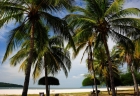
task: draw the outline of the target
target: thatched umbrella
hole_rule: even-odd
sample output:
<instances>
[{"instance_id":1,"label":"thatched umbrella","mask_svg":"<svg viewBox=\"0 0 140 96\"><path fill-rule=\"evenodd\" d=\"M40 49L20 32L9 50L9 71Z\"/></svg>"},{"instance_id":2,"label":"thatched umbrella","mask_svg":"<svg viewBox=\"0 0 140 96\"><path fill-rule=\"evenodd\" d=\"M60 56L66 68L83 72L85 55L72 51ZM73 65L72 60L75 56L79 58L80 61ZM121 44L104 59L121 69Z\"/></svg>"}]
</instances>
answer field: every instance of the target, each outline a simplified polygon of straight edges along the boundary
<instances>
[{"instance_id":1,"label":"thatched umbrella","mask_svg":"<svg viewBox=\"0 0 140 96\"><path fill-rule=\"evenodd\" d=\"M48 85L59 85L59 80L57 78L53 77L48 77ZM43 77L39 79L38 84L41 85L45 85L45 77Z\"/></svg>"},{"instance_id":2,"label":"thatched umbrella","mask_svg":"<svg viewBox=\"0 0 140 96\"><path fill-rule=\"evenodd\" d=\"M53 77L47 77L48 79L48 91L50 94L50 85L60 85L59 80L57 78ZM38 82L38 85L45 85L45 76L41 78L40 78Z\"/></svg>"}]
</instances>

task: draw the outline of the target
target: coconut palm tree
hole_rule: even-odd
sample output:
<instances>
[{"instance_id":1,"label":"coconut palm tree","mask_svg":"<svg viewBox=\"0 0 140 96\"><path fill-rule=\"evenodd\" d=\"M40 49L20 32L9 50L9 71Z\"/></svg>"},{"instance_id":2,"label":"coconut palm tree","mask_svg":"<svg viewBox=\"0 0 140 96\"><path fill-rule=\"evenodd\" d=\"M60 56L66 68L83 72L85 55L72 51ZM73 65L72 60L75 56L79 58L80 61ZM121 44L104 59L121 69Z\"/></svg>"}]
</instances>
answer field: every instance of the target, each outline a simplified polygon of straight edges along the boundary
<instances>
[{"instance_id":1,"label":"coconut palm tree","mask_svg":"<svg viewBox=\"0 0 140 96\"><path fill-rule=\"evenodd\" d=\"M85 0L86 7L83 8L78 6L72 7L74 8L70 10L74 13L66 16L66 19L68 23L69 21L69 26L74 29L80 28L84 29L80 32L82 32L81 38L83 38L90 34L92 36L91 34L96 33L96 38L98 38L98 41L102 42L105 48L108 61L109 65L110 79L111 80L112 96L116 96L115 92L114 79L113 80L112 64L111 59L107 42L109 37L114 41L116 42L118 41L127 42L129 41L127 37L126 38L126 33L128 33L132 31L134 32L138 32L137 31L133 25L139 25L139 23L140 19L131 17L133 13L133 17L135 15L139 15L140 12L138 8L131 8L123 9L123 6L125 2L125 0L114 0L114 2L110 3L109 0Z\"/></svg>"},{"instance_id":2,"label":"coconut palm tree","mask_svg":"<svg viewBox=\"0 0 140 96\"><path fill-rule=\"evenodd\" d=\"M85 46L85 48L83 54L82 58L81 56L81 62L83 58L86 53L88 54L87 59L88 70L92 75L94 77L94 82L95 88L96 96L98 96L97 91L96 79L95 78L96 78L95 75L96 77L94 67L93 61L94 63L93 59L94 61L93 57L94 59L93 52L94 48L95 36L92 34L87 34L85 38L82 38L79 36L84 34L80 34L82 33L80 32L84 30L80 28L77 28L75 31L75 35L73 37L74 43L75 41L76 50L73 54L74 59ZM69 47L69 44L68 45ZM94 92L94 89L93 90Z\"/></svg>"},{"instance_id":3,"label":"coconut palm tree","mask_svg":"<svg viewBox=\"0 0 140 96\"><path fill-rule=\"evenodd\" d=\"M109 70L107 62L107 58L104 47L100 47L96 49L95 48L94 55L94 64L96 65L94 65L96 72L98 75L101 81L105 82L108 92L109 96L110 94L109 86L107 85L109 85L107 81L108 79L109 81L109 72L108 68Z\"/></svg>"},{"instance_id":4,"label":"coconut palm tree","mask_svg":"<svg viewBox=\"0 0 140 96\"><path fill-rule=\"evenodd\" d=\"M95 70L101 81L105 83L108 91L109 96L110 94L110 89L109 91L110 84L111 83L107 81L110 81L109 74L109 68L108 64L109 66L107 59L106 52L105 54L105 49L103 45L101 45L101 46L95 49L94 54L94 62L95 66L94 64ZM120 63L119 59L118 61L118 56L116 55L119 55L114 53L114 49L112 49L111 53L110 51L111 57L111 59L113 63L112 65L113 75L116 79L117 78L119 77L120 70L119 72L118 66Z\"/></svg>"},{"instance_id":5,"label":"coconut palm tree","mask_svg":"<svg viewBox=\"0 0 140 96\"><path fill-rule=\"evenodd\" d=\"M138 33L134 33L132 30L132 32L128 34L127 34L129 38L130 36L130 41L131 39L134 45L134 49L131 45L129 51L131 49L133 53L133 58L134 56L133 61L133 66L136 72L137 70L139 73L140 63L139 65L140 55L140 35L138 31ZM125 47L123 49L126 49L128 45L126 47L126 44L122 44L122 47ZM139 26L136 26L136 29L139 30L140 30L139 28L140 28ZM135 25L134 24L134 26L135 26ZM133 49L132 50L132 48L133 48ZM124 50L124 51L125 51L126 50Z\"/></svg>"},{"instance_id":6,"label":"coconut palm tree","mask_svg":"<svg viewBox=\"0 0 140 96\"><path fill-rule=\"evenodd\" d=\"M139 96L139 90L138 85L136 79L136 75L135 77L134 70L135 72L134 66L137 67L138 67L139 63L138 61L140 60L140 59L138 59L136 54L138 54L137 51L135 53L135 49L138 49L134 47L136 46L132 45L134 46L126 46L130 44L121 44L123 43L119 44L116 46L116 53L119 54L120 57L119 57L123 65L124 61L125 62L127 63L128 67L129 68L132 75L133 80L134 84L134 89Z\"/></svg>"},{"instance_id":7,"label":"coconut palm tree","mask_svg":"<svg viewBox=\"0 0 140 96\"><path fill-rule=\"evenodd\" d=\"M52 14L56 13L62 9L66 8L70 8L71 5L73 0L54 0L56 1L46 0L23 0L21 1L17 0L11 1L13 0L3 0L5 1L0 1L0 12L1 10L0 27L1 27L10 22L13 20L19 26L16 26L16 29L11 33L12 35L7 46L7 48L3 61L5 61L5 60L13 50L14 48L21 44L24 40L22 36L19 36L15 39L13 39L14 35L16 35L17 32L20 32L24 34L30 34L28 38L29 40L30 38L30 53L26 70L24 85L23 89L22 96L27 96L29 82L31 67L34 48L34 43L35 33L38 32L42 32L38 30L41 30L38 25L39 25L41 21L41 24L50 26L50 28L54 30L55 33L61 33L66 39L71 40L72 40L70 32L67 27L67 25L65 21L53 15Z\"/></svg>"},{"instance_id":8,"label":"coconut palm tree","mask_svg":"<svg viewBox=\"0 0 140 96\"><path fill-rule=\"evenodd\" d=\"M47 37L44 33L43 36L46 37L40 40L43 42L38 41L38 38L36 38L35 37L34 44L35 48L34 46L33 60L32 65L34 69L33 73L33 77L35 81L40 75L41 72L42 74L43 69L45 70L45 74L46 80L45 79L46 85L46 96L49 96L48 85L48 78L47 80L48 74L56 75L62 68L67 78L68 74L68 70L69 71L71 67L71 63L69 53L67 50L64 50L63 42L63 38L60 36L55 36L48 38ZM27 66L27 61L29 57L29 53L30 49L29 42L30 44L29 39L22 44L22 45L20 50L11 58L10 63L12 66L16 66L17 64L21 64L20 69L24 71L27 71L25 70ZM38 36L39 38L40 34L38 34ZM46 33L48 32L43 32ZM43 40L44 39L46 40Z\"/></svg>"}]
</instances>

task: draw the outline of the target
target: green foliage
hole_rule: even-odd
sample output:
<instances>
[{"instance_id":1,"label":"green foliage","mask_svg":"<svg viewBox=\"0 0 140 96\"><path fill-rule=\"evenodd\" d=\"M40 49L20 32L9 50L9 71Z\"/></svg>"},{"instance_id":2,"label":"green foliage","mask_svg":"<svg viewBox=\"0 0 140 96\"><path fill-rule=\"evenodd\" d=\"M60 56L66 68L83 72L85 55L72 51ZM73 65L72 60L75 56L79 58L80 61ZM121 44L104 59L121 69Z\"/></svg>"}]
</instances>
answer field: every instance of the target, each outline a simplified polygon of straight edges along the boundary
<instances>
[{"instance_id":1,"label":"green foliage","mask_svg":"<svg viewBox=\"0 0 140 96\"><path fill-rule=\"evenodd\" d=\"M114 84L115 86L119 86L123 84L122 83L120 76L116 76L118 77L114 77ZM111 87L110 82L110 80L108 80L108 86Z\"/></svg>"},{"instance_id":2,"label":"green foliage","mask_svg":"<svg viewBox=\"0 0 140 96\"><path fill-rule=\"evenodd\" d=\"M41 34L43 34L44 38L41 37L43 36L38 35L38 39L34 41L34 54L32 58L33 58L32 68L34 68L33 75L34 82L38 77L39 77L41 73L44 69L45 63L42 62L44 59L45 54L47 54L47 58L49 58L44 60L47 60L47 66L48 74L55 75L56 73L57 75L60 70L60 69L64 71L65 75L68 76L68 71L70 70L71 66L71 64L69 52L68 50L64 50L63 45L63 37L57 35L52 37L49 37L49 35L46 30L46 32ZM21 70L25 72L25 70L27 66L27 61L29 57L28 58L30 51L29 53L30 49L29 43L31 43L27 40L24 42L23 42L22 46L16 54L10 58L10 63L12 66L16 66L17 64L21 64L20 69ZM39 39L39 38L43 38L42 39ZM39 40L41 41L38 41Z\"/></svg>"},{"instance_id":3,"label":"green foliage","mask_svg":"<svg viewBox=\"0 0 140 96\"><path fill-rule=\"evenodd\" d=\"M90 77L85 78L82 82L82 86L90 86L94 85L94 79ZM96 78L96 84L99 85L100 85L100 81Z\"/></svg>"},{"instance_id":4,"label":"green foliage","mask_svg":"<svg viewBox=\"0 0 140 96\"><path fill-rule=\"evenodd\" d=\"M127 74L123 74L121 75L122 85L133 85L133 79L131 73L125 73Z\"/></svg>"},{"instance_id":5,"label":"green foliage","mask_svg":"<svg viewBox=\"0 0 140 96\"><path fill-rule=\"evenodd\" d=\"M122 85L126 86L127 85L134 85L133 79L131 73L129 72L130 73L121 74L121 77ZM135 72L134 75L135 73L137 83L140 84L140 74L139 74Z\"/></svg>"},{"instance_id":6,"label":"green foliage","mask_svg":"<svg viewBox=\"0 0 140 96\"><path fill-rule=\"evenodd\" d=\"M94 81L89 77L88 77L84 79L82 83L82 86L89 86L94 85Z\"/></svg>"},{"instance_id":7,"label":"green foliage","mask_svg":"<svg viewBox=\"0 0 140 96\"><path fill-rule=\"evenodd\" d=\"M0 82L0 87L24 87L21 85L8 83Z\"/></svg>"}]
</instances>

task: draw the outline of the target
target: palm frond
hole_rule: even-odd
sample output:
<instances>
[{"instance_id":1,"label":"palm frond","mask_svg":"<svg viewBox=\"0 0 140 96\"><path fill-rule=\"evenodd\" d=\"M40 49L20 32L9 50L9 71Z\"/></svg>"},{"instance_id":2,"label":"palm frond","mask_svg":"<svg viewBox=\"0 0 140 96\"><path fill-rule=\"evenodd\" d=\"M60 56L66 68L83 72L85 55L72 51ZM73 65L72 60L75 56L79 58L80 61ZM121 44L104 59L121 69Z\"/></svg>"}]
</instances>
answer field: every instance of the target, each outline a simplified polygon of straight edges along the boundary
<instances>
[{"instance_id":1,"label":"palm frond","mask_svg":"<svg viewBox=\"0 0 140 96\"><path fill-rule=\"evenodd\" d=\"M92 16L92 14L83 8L82 8L78 6L75 6L71 8L70 11L73 12L80 12L82 15L82 13L89 16ZM79 15L81 14L76 14ZM68 16L68 15L67 14L67 16Z\"/></svg>"},{"instance_id":2,"label":"palm frond","mask_svg":"<svg viewBox=\"0 0 140 96\"><path fill-rule=\"evenodd\" d=\"M38 59L35 65L35 66L32 76L33 74L33 79L35 84L36 79L39 78L40 74L42 73L43 67L44 67L42 63L43 63L42 60L43 59Z\"/></svg>"},{"instance_id":3,"label":"palm frond","mask_svg":"<svg viewBox=\"0 0 140 96\"><path fill-rule=\"evenodd\" d=\"M78 46L75 53L74 51L73 54L73 58L77 58L76 57L79 53L81 50L82 49L84 48L87 43L88 42L84 42L79 44L78 45Z\"/></svg>"},{"instance_id":4,"label":"palm frond","mask_svg":"<svg viewBox=\"0 0 140 96\"><path fill-rule=\"evenodd\" d=\"M119 18L131 16L140 16L140 10L137 8L126 8L128 9L124 9L118 12L109 18L112 19Z\"/></svg>"},{"instance_id":5,"label":"palm frond","mask_svg":"<svg viewBox=\"0 0 140 96\"><path fill-rule=\"evenodd\" d=\"M27 59L25 59L21 64L19 70L20 71L21 70L25 73L27 66Z\"/></svg>"},{"instance_id":6,"label":"palm frond","mask_svg":"<svg viewBox=\"0 0 140 96\"><path fill-rule=\"evenodd\" d=\"M105 17L116 14L117 13L121 10L122 10L123 6L125 2L125 0L115 0L109 7L107 11L105 13Z\"/></svg>"},{"instance_id":7,"label":"palm frond","mask_svg":"<svg viewBox=\"0 0 140 96\"><path fill-rule=\"evenodd\" d=\"M112 25L116 25L115 24L119 25L123 25L130 26L128 25L132 26L136 26L140 25L140 21L139 23L140 19L138 18L118 18L116 19L115 19L111 21Z\"/></svg>"},{"instance_id":8,"label":"palm frond","mask_svg":"<svg viewBox=\"0 0 140 96\"><path fill-rule=\"evenodd\" d=\"M14 56L10 58L10 65L13 66L17 66L15 65L20 64L20 62L24 60L24 58L28 57L29 50L25 49L27 48L23 48L17 52Z\"/></svg>"},{"instance_id":9,"label":"palm frond","mask_svg":"<svg viewBox=\"0 0 140 96\"><path fill-rule=\"evenodd\" d=\"M26 27L31 25L26 24L28 25L23 26L25 25L20 25L16 28L11 31L9 35L9 38L7 47L6 51L4 55L3 61L1 62L4 62L7 58L13 51L16 47L18 48L22 43L25 38L23 37L27 36L26 39L29 37L24 33L28 33L25 31L29 31L25 28L28 28Z\"/></svg>"}]
</instances>

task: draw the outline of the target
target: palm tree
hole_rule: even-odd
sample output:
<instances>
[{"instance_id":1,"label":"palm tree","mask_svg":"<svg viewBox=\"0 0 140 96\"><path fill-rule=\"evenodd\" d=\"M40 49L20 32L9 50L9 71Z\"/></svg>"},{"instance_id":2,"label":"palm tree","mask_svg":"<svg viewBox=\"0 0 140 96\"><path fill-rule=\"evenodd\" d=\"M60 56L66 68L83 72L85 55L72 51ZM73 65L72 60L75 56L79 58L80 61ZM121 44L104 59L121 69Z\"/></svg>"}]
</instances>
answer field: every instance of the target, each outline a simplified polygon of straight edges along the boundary
<instances>
[{"instance_id":1,"label":"palm tree","mask_svg":"<svg viewBox=\"0 0 140 96\"><path fill-rule=\"evenodd\" d=\"M123 65L124 62L126 62L129 68L132 75L133 80L134 84L134 90L136 91L137 95L138 96L139 94L139 90L138 85L136 80L136 76L135 76L134 71L135 69L134 68L135 64L136 66L140 63L136 63L140 60L138 59L136 53L137 55L137 50L135 53L135 49L138 49L136 48L135 47L132 43L131 46L128 44L119 44L116 46L116 50L117 52L115 53L119 54L120 57L119 57ZM127 46L128 45L130 46Z\"/></svg>"},{"instance_id":2,"label":"palm tree","mask_svg":"<svg viewBox=\"0 0 140 96\"><path fill-rule=\"evenodd\" d=\"M56 1L46 0L21 0L23 1L15 0L14 1L8 0L3 0L5 1L0 1L0 11L2 12L0 22L0 27L1 27L8 23L12 20L18 25L15 30L10 34L12 34L9 40L9 44L8 42L6 53L5 53L3 61L7 58L12 51L13 51L14 47L17 47L24 41L25 37L19 36L15 39L13 39L15 35L19 32L20 32L23 34L30 34L28 38L29 40L30 38L30 54L28 59L28 63L26 69L25 79L24 84L22 95L23 96L27 96L29 82L31 67L34 48L34 40L35 36L38 36L34 33L41 32L43 31L38 26L41 22L41 24L50 26L50 28L54 29L54 32L57 33L61 33L66 39L71 40L72 40L70 32L67 27L67 25L65 21L57 17L52 15L53 12L56 12L55 13L62 9L66 8L70 8L71 5L73 0L54 0Z\"/></svg>"},{"instance_id":3,"label":"palm tree","mask_svg":"<svg viewBox=\"0 0 140 96\"><path fill-rule=\"evenodd\" d=\"M49 96L48 85L48 78L47 80L48 74L56 75L62 68L67 78L68 74L68 69L69 71L71 67L71 63L69 53L67 50L64 50L63 45L63 38L60 36L54 36L50 38L46 38L48 37L44 34L43 34L45 38L44 37L41 41L43 42L38 41L38 38L35 38L34 45L35 45L32 65L34 67L33 76L34 80L35 80L40 76L40 72L41 74L44 68L45 72L45 76L46 80L45 79L46 85L46 96ZM29 44L30 43L29 40L26 40L22 45L21 49L11 58L10 63L12 66L16 66L17 64L21 64L20 69L22 69L24 72L27 66L27 61L29 57L29 53L30 49ZM38 37L40 36L38 33ZM47 33L46 31L45 33ZM44 39L46 40L43 40Z\"/></svg>"},{"instance_id":4,"label":"palm tree","mask_svg":"<svg viewBox=\"0 0 140 96\"><path fill-rule=\"evenodd\" d=\"M115 0L115 1L111 3L107 0L85 0L86 6L85 8L82 8L78 6L72 7L74 8L70 10L73 12L77 12L66 16L66 19L68 23L69 21L69 26L74 29L80 28L84 29L80 32L82 32L81 38L83 38L90 34L96 33L96 35L97 41L98 41L102 42L105 48L108 61L109 65L110 79L111 80L112 96L116 96L115 92L114 79L113 80L112 64L111 59L107 42L109 37L114 41L116 42L119 41L125 42L129 41L127 37L125 35L130 32L133 31L133 32L137 32L137 31L133 25L137 26L139 23L140 19L138 18L133 18L129 16L133 14L133 15L137 15L140 13L139 9L135 8L131 8L123 9L123 6L125 2L125 0Z\"/></svg>"},{"instance_id":5,"label":"palm tree","mask_svg":"<svg viewBox=\"0 0 140 96\"><path fill-rule=\"evenodd\" d=\"M93 54L95 37L93 34L87 34L85 38L81 38L80 35L84 35L80 33L83 31L81 28L77 28L76 30L75 28L75 35L73 37L74 43L75 41L76 48L76 52L73 53L73 55L74 59L85 46L85 49L83 53L83 55L81 59L81 62L86 52L88 55L87 60L88 70L92 75L94 78L94 82L95 88L96 96L98 96L97 91L97 86L96 81L95 77L96 79L94 67L93 61L94 63L93 59L94 61L93 57L94 58ZM66 46L71 46L69 44ZM93 90L94 92L94 89Z\"/></svg>"},{"instance_id":6,"label":"palm tree","mask_svg":"<svg viewBox=\"0 0 140 96\"><path fill-rule=\"evenodd\" d=\"M53 41L49 43L51 44L48 46L49 51L48 49L45 53L44 51L44 60L45 72L46 84L46 88L49 86L48 85L47 80L48 74L47 76L48 72L53 74L53 75L59 72L57 71L63 69L63 70L67 78L68 74L67 68L69 71L71 67L71 65L70 57L68 51L63 48L59 47L60 46L56 46L52 45L57 41L55 40L51 40ZM49 93L50 92L47 92L48 94L47 96L49 96ZM45 90L47 91L48 90L47 89ZM54 66L51 65L53 64ZM61 42L63 42L62 40Z\"/></svg>"},{"instance_id":7,"label":"palm tree","mask_svg":"<svg viewBox=\"0 0 140 96\"><path fill-rule=\"evenodd\" d=\"M133 41L135 48L133 62L135 63L133 64L134 68L137 72L139 72L140 64L140 44L139 46L140 42L140 37L139 39L133 40Z\"/></svg>"},{"instance_id":8,"label":"palm tree","mask_svg":"<svg viewBox=\"0 0 140 96\"><path fill-rule=\"evenodd\" d=\"M105 51L105 49L103 45L100 45L99 47L94 50L94 64L95 70L100 79L100 81L104 82L106 85L108 92L109 96L110 94L110 89L109 91L110 84L107 82L110 80L109 77L109 68L107 58ZM115 77L119 77L119 73L120 73L118 69L118 66L117 65L121 62L118 60L118 56L116 55L119 55L114 53L114 49L112 49L111 53L110 51L111 55L111 59L113 63L112 65L113 75Z\"/></svg>"},{"instance_id":9,"label":"palm tree","mask_svg":"<svg viewBox=\"0 0 140 96\"><path fill-rule=\"evenodd\" d=\"M108 79L109 81L109 74L108 65L106 59L107 61L107 55L106 57L105 49L102 47L97 47L99 48L95 49L94 54L94 61L95 67L94 65L97 74L98 74L101 81L105 82L108 92L109 96L110 94L109 86L107 85L109 85L107 81Z\"/></svg>"}]
</instances>

